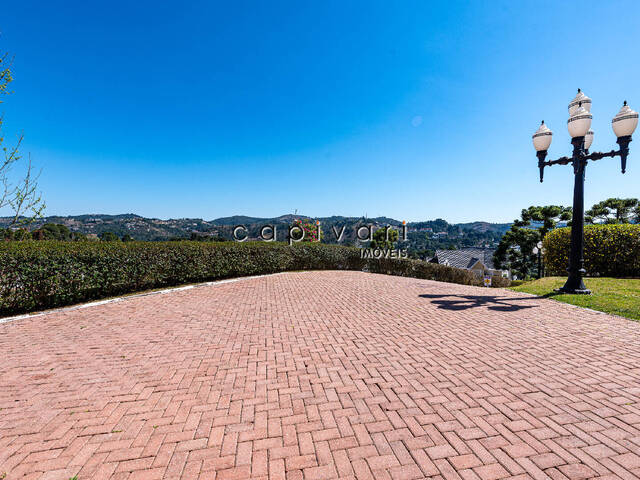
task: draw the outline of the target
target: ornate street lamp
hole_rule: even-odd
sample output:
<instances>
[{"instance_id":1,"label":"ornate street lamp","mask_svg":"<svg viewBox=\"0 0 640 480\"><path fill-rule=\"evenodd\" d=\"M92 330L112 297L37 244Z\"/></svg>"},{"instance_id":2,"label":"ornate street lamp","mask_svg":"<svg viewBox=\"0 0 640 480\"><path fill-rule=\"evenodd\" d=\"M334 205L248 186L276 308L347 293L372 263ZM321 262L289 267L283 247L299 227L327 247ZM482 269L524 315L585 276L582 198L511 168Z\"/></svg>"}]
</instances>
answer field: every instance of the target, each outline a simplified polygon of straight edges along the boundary
<instances>
[{"instance_id":1,"label":"ornate street lamp","mask_svg":"<svg viewBox=\"0 0 640 480\"><path fill-rule=\"evenodd\" d=\"M537 255L538 269L538 278L539 280L542 276L542 264L541 259L543 251L543 245L542 241L539 241L533 249L534 256L535 255Z\"/></svg>"},{"instance_id":2,"label":"ornate street lamp","mask_svg":"<svg viewBox=\"0 0 640 480\"><path fill-rule=\"evenodd\" d=\"M574 177L573 213L571 231L571 250L568 269L569 275L565 285L557 291L562 293L583 294L592 293L584 286L583 278L585 274L583 253L584 247L583 231L584 227L584 187L585 169L589 160L595 161L607 157L619 156L621 160L621 170L624 175L632 135L638 123L638 113L630 109L625 100L621 109L611 122L620 150L588 153L593 140L593 133L590 129L592 118L591 111L591 99L578 89L578 93L569 105L568 129L572 138L573 152L572 157L562 157L556 160L545 161L552 137L552 132L543 122L533 136L533 145L537 152L541 183L543 179L544 167L558 164L562 165L573 164Z\"/></svg>"}]
</instances>

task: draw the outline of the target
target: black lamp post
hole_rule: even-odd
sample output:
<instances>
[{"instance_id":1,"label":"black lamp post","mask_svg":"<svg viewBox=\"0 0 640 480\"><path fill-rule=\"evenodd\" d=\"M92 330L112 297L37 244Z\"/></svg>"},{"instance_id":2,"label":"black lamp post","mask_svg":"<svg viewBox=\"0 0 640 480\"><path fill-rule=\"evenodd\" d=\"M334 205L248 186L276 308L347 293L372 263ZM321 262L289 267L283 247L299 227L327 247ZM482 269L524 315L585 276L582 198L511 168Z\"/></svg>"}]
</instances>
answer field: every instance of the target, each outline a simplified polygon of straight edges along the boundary
<instances>
[{"instance_id":1,"label":"black lamp post","mask_svg":"<svg viewBox=\"0 0 640 480\"><path fill-rule=\"evenodd\" d=\"M541 263L542 251L543 245L541 241L537 243L537 244L533 249L533 253L537 255L538 269L537 274L539 279L543 276L542 273L542 261Z\"/></svg>"},{"instance_id":2,"label":"black lamp post","mask_svg":"<svg viewBox=\"0 0 640 480\"><path fill-rule=\"evenodd\" d=\"M586 166L589 160L595 161L607 157L620 156L622 173L625 173L628 153L632 135L638 123L638 113L630 109L625 101L621 109L611 122L619 146L619 150L589 153L589 148L593 140L593 133L590 129L592 118L590 111L591 107L591 99L578 89L578 93L569 106L568 130L572 138L573 152L572 157L562 157L556 160L545 161L552 137L552 133L543 121L540 127L533 136L533 143L537 153L541 183L543 179L544 167L558 164L565 165L572 163L574 171L573 213L571 231L571 249L568 268L569 276L564 286L557 291L562 293L581 294L588 294L592 293L584 285L583 278L585 274L583 253L584 249L584 182Z\"/></svg>"}]
</instances>

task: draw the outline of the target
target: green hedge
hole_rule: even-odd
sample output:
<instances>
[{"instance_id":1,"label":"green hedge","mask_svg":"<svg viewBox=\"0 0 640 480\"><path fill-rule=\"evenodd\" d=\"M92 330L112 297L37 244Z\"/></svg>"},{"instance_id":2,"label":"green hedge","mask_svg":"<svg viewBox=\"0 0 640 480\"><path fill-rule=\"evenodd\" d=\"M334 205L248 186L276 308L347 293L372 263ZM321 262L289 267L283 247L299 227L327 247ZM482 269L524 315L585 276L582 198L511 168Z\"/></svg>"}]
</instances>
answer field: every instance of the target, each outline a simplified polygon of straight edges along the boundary
<instances>
[{"instance_id":1,"label":"green hedge","mask_svg":"<svg viewBox=\"0 0 640 480\"><path fill-rule=\"evenodd\" d=\"M156 288L228 278L297 270L359 270L473 285L480 285L481 281L465 270L413 260L399 260L361 259L359 249L332 245L302 243L289 246L283 243L256 242L252 243L163 242L69 242L42 241L38 242L0 242L0 316L50 308ZM494 279L494 286L502 286L503 279Z\"/></svg>"},{"instance_id":2,"label":"green hedge","mask_svg":"<svg viewBox=\"0 0 640 480\"><path fill-rule=\"evenodd\" d=\"M622 224L612 224L610 225L589 225L584 228L585 246L584 252L585 266L588 276L627 277L640 277L640 225ZM566 275L570 250L570 244L571 228L559 228L546 235L544 242L545 255L544 260L546 272L550 275Z\"/></svg>"},{"instance_id":3,"label":"green hedge","mask_svg":"<svg viewBox=\"0 0 640 480\"><path fill-rule=\"evenodd\" d=\"M474 285L479 286L483 284L483 279L478 277L469 271L464 269L455 268L444 265L409 259L378 259L368 262L367 268L370 272L432 280L467 285ZM511 282L507 279L500 277L492 277L492 287L504 287L509 286Z\"/></svg>"}]
</instances>

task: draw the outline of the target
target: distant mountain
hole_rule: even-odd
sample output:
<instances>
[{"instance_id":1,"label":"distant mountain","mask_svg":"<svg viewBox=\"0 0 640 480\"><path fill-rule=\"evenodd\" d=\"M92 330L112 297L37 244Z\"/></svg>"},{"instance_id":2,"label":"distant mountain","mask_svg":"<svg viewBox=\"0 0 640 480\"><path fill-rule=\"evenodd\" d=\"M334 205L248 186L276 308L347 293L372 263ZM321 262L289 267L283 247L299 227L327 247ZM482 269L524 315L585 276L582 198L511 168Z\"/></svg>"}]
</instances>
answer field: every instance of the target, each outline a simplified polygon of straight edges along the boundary
<instances>
[{"instance_id":1,"label":"distant mountain","mask_svg":"<svg viewBox=\"0 0 640 480\"><path fill-rule=\"evenodd\" d=\"M257 217L239 216L232 216L228 217L224 217L216 219L211 221L212 224L219 225L226 225L230 226L244 224L248 224L260 222L268 222L274 219L261 218Z\"/></svg>"},{"instance_id":2,"label":"distant mountain","mask_svg":"<svg viewBox=\"0 0 640 480\"><path fill-rule=\"evenodd\" d=\"M511 223L492 223L480 221L476 221L478 222L462 223L456 225L464 229L470 229L474 231L480 232L484 232L495 231L500 232L504 234L511 227Z\"/></svg>"},{"instance_id":3,"label":"distant mountain","mask_svg":"<svg viewBox=\"0 0 640 480\"><path fill-rule=\"evenodd\" d=\"M296 219L312 219L308 216L287 214L278 217L268 218L245 216L233 216L220 218L208 221L197 218L167 219L146 218L133 213L115 215L91 214L72 216L48 216L34 223L30 228L35 229L47 223L63 224L72 231L92 235L99 235L105 232L112 232L119 236L127 234L138 240L164 240L186 238L196 235L232 238L233 226L244 225L250 239L258 239L261 227L268 224L276 226L278 240L286 240L288 226ZM401 246L408 248L414 256L424 256L438 248L455 248L471 246L495 246L510 224L497 224L479 221L470 223L450 224L444 219L408 223L408 241ZM323 242L337 243L332 226L339 232L344 228L340 244L353 245L358 244L356 236L357 228L363 225L373 224L377 227L387 226L400 227L402 222L393 218L383 217L372 218L332 216L319 218L323 232ZM7 227L10 217L0 217L0 228Z\"/></svg>"},{"instance_id":4,"label":"distant mountain","mask_svg":"<svg viewBox=\"0 0 640 480\"><path fill-rule=\"evenodd\" d=\"M30 229L35 229L47 223L55 223L67 226L71 231L97 235L109 231L121 236L127 233L138 240L166 240L173 237L180 237L189 236L191 232L205 232L212 228L213 224L200 219L173 219L165 220L143 217L133 214L108 215L100 214L88 214L75 216L50 216L42 218L30 225ZM0 228L6 226L9 221L9 217L0 217Z\"/></svg>"}]
</instances>

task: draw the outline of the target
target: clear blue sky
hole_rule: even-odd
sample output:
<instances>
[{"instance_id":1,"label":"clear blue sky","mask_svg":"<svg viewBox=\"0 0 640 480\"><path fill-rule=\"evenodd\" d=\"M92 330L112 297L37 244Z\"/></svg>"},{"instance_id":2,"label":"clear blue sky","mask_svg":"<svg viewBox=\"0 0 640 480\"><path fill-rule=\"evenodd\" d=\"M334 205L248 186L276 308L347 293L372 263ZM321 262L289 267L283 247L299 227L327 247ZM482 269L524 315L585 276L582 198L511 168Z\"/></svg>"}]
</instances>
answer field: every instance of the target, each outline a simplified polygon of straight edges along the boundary
<instances>
[{"instance_id":1,"label":"clear blue sky","mask_svg":"<svg viewBox=\"0 0 640 480\"><path fill-rule=\"evenodd\" d=\"M41 186L48 205L47 214L128 213L164 218L197 217L208 219L237 214L273 216L295 211L312 216L345 215L389 216L409 221L441 217L453 222L479 220L510 221L530 204L571 204L573 172L569 166L547 169L545 183L540 185L531 136L543 118L554 132L550 158L570 153L566 107L580 86L593 100L595 140L592 149L609 150L617 145L609 122L626 98L634 109L640 110L640 4L636 1L410 2L368 1L101 2L8 0L2 5L0 49L15 55L13 94L3 105L6 141L25 131L24 153L30 152L35 165L42 169ZM640 196L640 131L631 146L627 175L621 175L618 158L599 161L587 170L586 205L611 196Z\"/></svg>"}]
</instances>

